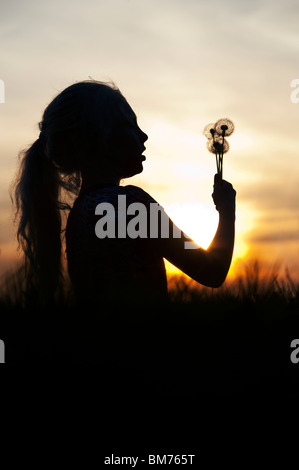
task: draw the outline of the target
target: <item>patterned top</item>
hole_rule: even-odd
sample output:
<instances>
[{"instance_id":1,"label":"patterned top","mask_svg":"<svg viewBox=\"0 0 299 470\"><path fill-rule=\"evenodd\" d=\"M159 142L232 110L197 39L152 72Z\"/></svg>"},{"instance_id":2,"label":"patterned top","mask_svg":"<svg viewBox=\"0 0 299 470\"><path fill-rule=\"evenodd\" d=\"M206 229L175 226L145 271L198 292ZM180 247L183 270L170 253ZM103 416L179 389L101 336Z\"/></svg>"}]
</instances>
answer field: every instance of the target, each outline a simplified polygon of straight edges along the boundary
<instances>
[{"instance_id":1,"label":"patterned top","mask_svg":"<svg viewBox=\"0 0 299 470\"><path fill-rule=\"evenodd\" d=\"M126 207L133 203L142 203L147 211L147 233L149 233L149 224L150 204L156 202L151 196L141 189L131 185L126 186L117 186L95 187L79 194L68 217L66 232L66 247L69 273L78 300L84 302L102 302L106 304L136 305L152 303L156 303L167 299L167 285L166 274L162 252L162 245L158 238L141 237L133 238L128 237L122 238L118 237L118 221L121 215L118 209L119 196L125 195ZM111 203L115 211L115 220L111 221L115 224L116 237L98 238L95 231L96 224L103 216L107 220L107 211L102 212L101 216L95 214L96 206L101 203ZM125 210L125 220L126 226L136 215L128 215Z\"/></svg>"}]
</instances>

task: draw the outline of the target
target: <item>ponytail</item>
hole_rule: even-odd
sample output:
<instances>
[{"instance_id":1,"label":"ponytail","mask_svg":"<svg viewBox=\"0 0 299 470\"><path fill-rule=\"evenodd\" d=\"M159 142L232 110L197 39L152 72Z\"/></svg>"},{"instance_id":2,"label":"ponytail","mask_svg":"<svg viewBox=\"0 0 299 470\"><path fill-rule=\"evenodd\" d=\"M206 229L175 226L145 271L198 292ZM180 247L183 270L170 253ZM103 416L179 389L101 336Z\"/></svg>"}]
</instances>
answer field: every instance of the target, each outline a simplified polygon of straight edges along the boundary
<instances>
[{"instance_id":1,"label":"ponytail","mask_svg":"<svg viewBox=\"0 0 299 470\"><path fill-rule=\"evenodd\" d=\"M53 299L61 285L62 276L61 259L61 219L59 198L59 173L53 162L47 157L43 141L40 137L31 147L21 153L22 159L15 187L15 200L18 222L17 239L25 254L25 269L27 282L36 294L36 301L44 303Z\"/></svg>"}]
</instances>

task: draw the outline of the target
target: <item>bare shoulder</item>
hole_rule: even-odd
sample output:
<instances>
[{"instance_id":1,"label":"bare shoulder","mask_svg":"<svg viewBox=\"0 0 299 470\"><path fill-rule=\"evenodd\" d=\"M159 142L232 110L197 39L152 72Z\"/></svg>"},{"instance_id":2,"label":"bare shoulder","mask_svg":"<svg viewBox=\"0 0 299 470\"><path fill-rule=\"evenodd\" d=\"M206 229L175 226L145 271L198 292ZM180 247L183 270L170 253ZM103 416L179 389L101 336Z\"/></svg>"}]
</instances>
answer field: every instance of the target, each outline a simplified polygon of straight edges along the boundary
<instances>
[{"instance_id":1,"label":"bare shoulder","mask_svg":"<svg viewBox=\"0 0 299 470\"><path fill-rule=\"evenodd\" d=\"M133 197L137 201L147 203L156 203L157 205L157 201L149 194L145 191L139 187L132 185L129 185L125 186L126 190L131 197Z\"/></svg>"}]
</instances>

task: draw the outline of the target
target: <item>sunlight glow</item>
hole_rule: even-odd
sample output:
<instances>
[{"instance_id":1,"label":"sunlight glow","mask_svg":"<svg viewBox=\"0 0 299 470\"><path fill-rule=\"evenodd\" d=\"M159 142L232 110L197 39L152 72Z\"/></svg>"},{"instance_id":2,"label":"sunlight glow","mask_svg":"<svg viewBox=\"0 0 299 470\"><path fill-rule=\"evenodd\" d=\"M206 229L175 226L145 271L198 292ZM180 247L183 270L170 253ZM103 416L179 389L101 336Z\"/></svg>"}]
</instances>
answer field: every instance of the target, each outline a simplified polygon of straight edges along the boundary
<instances>
[{"instance_id":1,"label":"sunlight glow","mask_svg":"<svg viewBox=\"0 0 299 470\"><path fill-rule=\"evenodd\" d=\"M256 139L253 138L250 134L242 132L237 132L239 133L235 133L230 137L230 141L229 141L231 148L234 152L242 150L246 150L252 148L257 144Z\"/></svg>"},{"instance_id":2,"label":"sunlight glow","mask_svg":"<svg viewBox=\"0 0 299 470\"><path fill-rule=\"evenodd\" d=\"M216 231L218 222L218 215L216 211L212 211L202 203L177 203L165 207L166 212L178 227L202 247L206 249L211 242Z\"/></svg>"},{"instance_id":3,"label":"sunlight glow","mask_svg":"<svg viewBox=\"0 0 299 470\"><path fill-rule=\"evenodd\" d=\"M194 240L202 248L207 249L212 241L217 229L218 223L218 213L202 203L180 203L168 205L165 209L169 216L180 229ZM236 220L236 233L233 259L229 273L229 276L234 276L238 262L246 257L249 251L249 247L245 240L245 236L248 230L254 226L254 222L251 209L242 203L239 211L238 209ZM165 264L169 275L182 273L170 263L166 261Z\"/></svg>"}]
</instances>

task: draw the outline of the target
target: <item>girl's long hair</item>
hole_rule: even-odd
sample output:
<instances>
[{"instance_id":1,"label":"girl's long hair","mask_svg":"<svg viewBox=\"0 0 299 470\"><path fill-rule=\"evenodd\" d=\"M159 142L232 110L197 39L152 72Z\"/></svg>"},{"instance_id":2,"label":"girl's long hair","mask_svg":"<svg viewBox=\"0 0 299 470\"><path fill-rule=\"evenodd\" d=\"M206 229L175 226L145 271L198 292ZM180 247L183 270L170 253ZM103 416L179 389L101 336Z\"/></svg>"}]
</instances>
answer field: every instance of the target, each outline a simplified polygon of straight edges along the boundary
<instances>
[{"instance_id":1,"label":"girl's long hair","mask_svg":"<svg viewBox=\"0 0 299 470\"><path fill-rule=\"evenodd\" d=\"M38 303L49 304L62 289L63 283L62 255L61 251L62 213L71 207L64 196L70 193L78 194L81 183L81 170L88 165L92 158L100 158L117 114L117 104L120 98L124 99L116 86L112 83L105 83L92 80L74 84L62 91L45 109L42 120L39 124L40 136L30 147L22 151L19 171L15 182L13 198L16 206L16 216L18 223L17 236L19 244L25 255L25 273L27 287Z\"/></svg>"}]
</instances>

